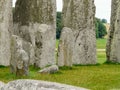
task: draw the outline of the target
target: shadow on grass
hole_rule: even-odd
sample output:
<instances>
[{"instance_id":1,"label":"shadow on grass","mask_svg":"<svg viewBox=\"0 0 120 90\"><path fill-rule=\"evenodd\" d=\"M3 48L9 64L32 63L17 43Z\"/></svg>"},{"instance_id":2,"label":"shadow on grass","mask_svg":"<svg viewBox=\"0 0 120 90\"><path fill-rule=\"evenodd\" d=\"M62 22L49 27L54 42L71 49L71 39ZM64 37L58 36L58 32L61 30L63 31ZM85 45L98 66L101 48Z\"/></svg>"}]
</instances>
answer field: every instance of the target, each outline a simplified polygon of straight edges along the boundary
<instances>
[{"instance_id":1,"label":"shadow on grass","mask_svg":"<svg viewBox=\"0 0 120 90\"><path fill-rule=\"evenodd\" d=\"M68 66L62 66L64 67L59 67L60 70L74 70L76 68Z\"/></svg>"},{"instance_id":2,"label":"shadow on grass","mask_svg":"<svg viewBox=\"0 0 120 90\"><path fill-rule=\"evenodd\" d=\"M6 68L6 66L0 65L0 68Z\"/></svg>"},{"instance_id":3,"label":"shadow on grass","mask_svg":"<svg viewBox=\"0 0 120 90\"><path fill-rule=\"evenodd\" d=\"M98 63L96 64L88 64L84 65L80 64L74 64L74 66L99 66L103 64Z\"/></svg>"},{"instance_id":4,"label":"shadow on grass","mask_svg":"<svg viewBox=\"0 0 120 90\"><path fill-rule=\"evenodd\" d=\"M114 65L120 65L120 63L110 61L106 61L106 62L102 64Z\"/></svg>"}]
</instances>

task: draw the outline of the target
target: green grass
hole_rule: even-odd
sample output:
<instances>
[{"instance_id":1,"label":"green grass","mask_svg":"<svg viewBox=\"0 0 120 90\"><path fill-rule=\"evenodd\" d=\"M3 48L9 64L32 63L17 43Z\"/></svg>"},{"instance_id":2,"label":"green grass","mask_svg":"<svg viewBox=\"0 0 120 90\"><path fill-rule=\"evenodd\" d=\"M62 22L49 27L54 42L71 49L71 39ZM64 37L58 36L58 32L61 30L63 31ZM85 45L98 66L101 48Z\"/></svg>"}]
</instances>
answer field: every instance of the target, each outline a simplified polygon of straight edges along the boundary
<instances>
[{"instance_id":1,"label":"green grass","mask_svg":"<svg viewBox=\"0 0 120 90\"><path fill-rule=\"evenodd\" d=\"M106 62L106 52L104 51L98 51L97 54L97 62L100 64L102 64Z\"/></svg>"},{"instance_id":2,"label":"green grass","mask_svg":"<svg viewBox=\"0 0 120 90\"><path fill-rule=\"evenodd\" d=\"M106 44L107 40L105 39L97 39L97 49L105 49L106 48Z\"/></svg>"},{"instance_id":3,"label":"green grass","mask_svg":"<svg viewBox=\"0 0 120 90\"><path fill-rule=\"evenodd\" d=\"M29 79L42 80L56 82L63 83L76 86L81 87L87 88L93 90L105 90L116 89L116 88L120 89L120 65L108 64L101 64L103 65L89 66L73 66L73 67L69 69L69 68L67 69L61 68L59 72L55 74L41 74L37 73L38 69L34 70L36 69L31 68L30 72L30 76L28 77L21 77L24 79ZM7 67L3 67L1 68L0 69L0 80L6 82L13 80L19 79L15 77L16 76L9 73L9 68Z\"/></svg>"},{"instance_id":4,"label":"green grass","mask_svg":"<svg viewBox=\"0 0 120 90\"><path fill-rule=\"evenodd\" d=\"M98 65L90 66L79 66L81 65L70 67L61 67L59 72L58 72L54 74L41 74L37 73L38 69L34 69L31 65L30 70L30 76L28 77L20 77L24 79L29 79L42 80L56 82L72 85L76 86L81 87L87 88L93 90L106 90L115 89L116 90L120 89L120 65L118 64L103 64L106 60L106 58L105 51L98 51L97 54L97 59L99 64ZM9 67L6 67L0 66L0 80L4 82L7 82L18 79L18 78L15 77L15 75L11 74L9 70ZM98 39L97 42L97 49L105 49L106 40L104 39ZM58 41L57 39L56 46L58 48L59 39Z\"/></svg>"},{"instance_id":5,"label":"green grass","mask_svg":"<svg viewBox=\"0 0 120 90\"><path fill-rule=\"evenodd\" d=\"M56 41L56 48L58 48L59 42L58 38Z\"/></svg>"},{"instance_id":6,"label":"green grass","mask_svg":"<svg viewBox=\"0 0 120 90\"><path fill-rule=\"evenodd\" d=\"M104 64L102 63L106 62L106 52L104 51L97 51L97 62L101 64ZM96 43L97 49L106 49L106 44L107 40L105 39L97 39L97 45Z\"/></svg>"}]
</instances>

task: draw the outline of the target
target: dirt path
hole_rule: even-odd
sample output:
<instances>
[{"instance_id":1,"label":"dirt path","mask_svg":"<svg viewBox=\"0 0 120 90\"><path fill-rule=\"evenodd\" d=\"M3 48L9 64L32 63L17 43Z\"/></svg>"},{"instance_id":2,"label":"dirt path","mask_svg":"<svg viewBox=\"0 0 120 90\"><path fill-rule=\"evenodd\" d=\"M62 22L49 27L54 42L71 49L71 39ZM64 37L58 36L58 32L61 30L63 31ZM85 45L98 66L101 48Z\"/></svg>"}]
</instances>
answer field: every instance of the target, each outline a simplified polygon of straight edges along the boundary
<instances>
[{"instance_id":1,"label":"dirt path","mask_svg":"<svg viewBox=\"0 0 120 90\"><path fill-rule=\"evenodd\" d=\"M107 50L105 49L97 49L97 51L105 52Z\"/></svg>"}]
</instances>

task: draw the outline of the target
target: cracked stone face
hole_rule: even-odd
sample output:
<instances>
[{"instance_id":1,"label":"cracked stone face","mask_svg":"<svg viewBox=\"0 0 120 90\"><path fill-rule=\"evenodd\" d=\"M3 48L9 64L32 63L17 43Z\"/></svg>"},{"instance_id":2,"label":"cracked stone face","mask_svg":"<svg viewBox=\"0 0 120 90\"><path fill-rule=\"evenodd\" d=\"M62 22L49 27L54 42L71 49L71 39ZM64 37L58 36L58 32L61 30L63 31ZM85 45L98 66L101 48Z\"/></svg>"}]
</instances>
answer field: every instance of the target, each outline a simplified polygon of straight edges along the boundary
<instances>
[{"instance_id":1,"label":"cracked stone face","mask_svg":"<svg viewBox=\"0 0 120 90\"><path fill-rule=\"evenodd\" d=\"M0 0L0 65L8 66L9 65L10 57L11 59L10 46L10 34L12 30L12 0Z\"/></svg>"},{"instance_id":2,"label":"cracked stone face","mask_svg":"<svg viewBox=\"0 0 120 90\"><path fill-rule=\"evenodd\" d=\"M34 52L35 58L34 62L37 67L44 67L48 65L51 65L55 63L55 56L54 51L55 51L56 33L56 0L17 0L15 9L14 18L14 34L19 36L24 39L24 40L29 42L33 45L34 49ZM41 27L43 24L47 26L46 28ZM41 37L38 40L38 38L40 35ZM49 29L48 27L53 27ZM39 31L39 32L37 35L36 33ZM40 27L43 28L43 29L40 29ZM46 29L48 31L45 31ZM43 30L44 28L45 30ZM49 42L48 40L49 38ZM48 43L48 47L47 45ZM36 49L37 47L37 51Z\"/></svg>"},{"instance_id":3,"label":"cracked stone face","mask_svg":"<svg viewBox=\"0 0 120 90\"><path fill-rule=\"evenodd\" d=\"M5 66L9 65L10 57L11 59L10 46L10 39L11 33L16 35L23 39L23 41L30 43L33 47L32 51L31 51L26 47L27 52L29 52L27 56L31 56L30 53L32 52L33 61L31 61L31 64L34 64L38 67L44 67L48 65L51 65L56 63L55 58L55 50L56 34L55 36L56 30L56 0L17 0L15 10L13 17L14 24L13 27L13 31L12 28L12 1L10 0L1 0L0 3L0 52L1 50L0 57L0 64ZM73 64L96 64L96 52L95 25L94 19L95 17L95 11L94 0L68 0L70 1L63 0L64 4L63 9L63 32L61 38L61 42L59 48L59 62L62 61L61 65L66 65L71 66L73 62ZM109 47L112 53L112 49L114 53L113 53L109 54L112 55L115 60L119 58L120 57L115 58L114 52L118 57L119 52L117 51L116 53L116 50L120 48L119 47L115 48L120 44L117 40L119 40L118 32L119 24L119 13L120 12L116 12L115 27L116 27L114 35L116 37L111 47L108 43L108 49ZM112 42L110 39L110 43Z\"/></svg>"},{"instance_id":4,"label":"cracked stone face","mask_svg":"<svg viewBox=\"0 0 120 90\"><path fill-rule=\"evenodd\" d=\"M11 43L11 55L10 66L11 72L16 74L18 76L22 76L30 74L29 73L29 63L33 60L31 60L33 57L32 58L33 54L31 50L33 49L32 44L30 44L30 43L25 41L21 38L19 36L13 35L12 34Z\"/></svg>"},{"instance_id":5,"label":"cracked stone face","mask_svg":"<svg viewBox=\"0 0 120 90\"><path fill-rule=\"evenodd\" d=\"M120 63L120 28L119 30L120 26L120 1L119 0L113 1L115 0L112 0L112 4L111 19L111 23L110 27L109 36L107 42L107 48L106 46L107 52L106 51L107 54L107 61L110 62L116 63Z\"/></svg>"},{"instance_id":6,"label":"cracked stone face","mask_svg":"<svg viewBox=\"0 0 120 90\"><path fill-rule=\"evenodd\" d=\"M66 27L67 27L71 29L73 34L75 34L71 38L75 40L73 40L74 46L73 44L74 49L73 50L73 54L71 58L72 58L73 64L96 64L96 43L95 26L95 9L94 0L68 0L70 1L63 0L64 5L63 6L63 26ZM62 53L66 51L63 50L63 51L61 50ZM64 60L64 61L68 61L66 60L68 59ZM63 58L63 56L60 57ZM61 38L63 38L62 36Z\"/></svg>"}]
</instances>

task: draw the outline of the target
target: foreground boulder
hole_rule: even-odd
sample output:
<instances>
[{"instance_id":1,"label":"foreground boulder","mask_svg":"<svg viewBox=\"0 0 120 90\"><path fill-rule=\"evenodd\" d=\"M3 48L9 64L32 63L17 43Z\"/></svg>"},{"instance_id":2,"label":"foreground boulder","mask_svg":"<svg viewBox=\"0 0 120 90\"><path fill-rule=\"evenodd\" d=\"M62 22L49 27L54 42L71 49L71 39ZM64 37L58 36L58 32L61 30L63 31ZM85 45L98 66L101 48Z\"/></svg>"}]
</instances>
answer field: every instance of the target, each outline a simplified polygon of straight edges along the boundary
<instances>
[{"instance_id":1,"label":"foreground boulder","mask_svg":"<svg viewBox=\"0 0 120 90\"><path fill-rule=\"evenodd\" d=\"M61 33L61 37L59 42L58 57L58 65L61 66L72 66L73 56L73 51L74 43L73 39L74 41L73 37L73 33L71 29L66 27L64 27Z\"/></svg>"},{"instance_id":2,"label":"foreground boulder","mask_svg":"<svg viewBox=\"0 0 120 90\"><path fill-rule=\"evenodd\" d=\"M0 89L5 86L5 83L1 82L0 83Z\"/></svg>"},{"instance_id":3,"label":"foreground boulder","mask_svg":"<svg viewBox=\"0 0 120 90\"><path fill-rule=\"evenodd\" d=\"M11 57L10 48L10 34L12 30L12 22L13 24L12 19L12 0L0 0L0 65L8 66L10 62L10 57L11 59L10 55Z\"/></svg>"},{"instance_id":4,"label":"foreground boulder","mask_svg":"<svg viewBox=\"0 0 120 90\"><path fill-rule=\"evenodd\" d=\"M18 37L20 36L13 35L11 39L11 58L10 62L11 72L16 74L18 76L28 75L29 73L29 63L31 58L30 54L31 56L31 51L32 47L30 43L23 41L22 38Z\"/></svg>"},{"instance_id":5,"label":"foreground boulder","mask_svg":"<svg viewBox=\"0 0 120 90\"><path fill-rule=\"evenodd\" d=\"M0 89L1 90L88 90L83 88L77 87L76 87L68 85L56 83L42 81L32 80L18 80L10 82L1 88Z\"/></svg>"},{"instance_id":6,"label":"foreground boulder","mask_svg":"<svg viewBox=\"0 0 120 90\"><path fill-rule=\"evenodd\" d=\"M109 62L116 63L120 63L120 28L119 30L120 26L120 1L119 0L113 1L115 0L112 0L112 9L111 13L112 11L111 16L111 21L109 33L109 37L108 37L106 50L107 52L106 51L107 55L107 61Z\"/></svg>"},{"instance_id":7,"label":"foreground boulder","mask_svg":"<svg viewBox=\"0 0 120 90\"><path fill-rule=\"evenodd\" d=\"M56 63L55 58L55 53L54 55L55 50L56 34L56 0L21 0L17 0L15 9L14 18L14 34L20 36L24 40L31 43L33 45L35 53L34 54L35 58L34 59L34 63L36 67L44 67L48 65L52 65L52 64ZM44 24L46 25L43 25Z\"/></svg>"},{"instance_id":8,"label":"foreground boulder","mask_svg":"<svg viewBox=\"0 0 120 90\"><path fill-rule=\"evenodd\" d=\"M97 59L96 58L96 42L95 25L95 9L94 0L72 0L66 1L68 0L63 0L64 3L63 8L63 26L66 27L70 28L73 32L74 35L70 37L75 40L73 40L74 45L73 54L71 58L73 58L72 61L73 59L73 64L84 64L82 65L91 64L96 64ZM65 48L64 51L60 50L63 52L66 52ZM67 42L65 46L67 46L68 43ZM63 38L62 35L61 38ZM70 55L66 56L67 57ZM72 53L71 51L70 53Z\"/></svg>"},{"instance_id":9,"label":"foreground boulder","mask_svg":"<svg viewBox=\"0 0 120 90\"><path fill-rule=\"evenodd\" d=\"M52 66L45 68L39 71L39 73L46 74L50 74L55 73L59 71L59 67L56 65L52 65Z\"/></svg>"}]
</instances>

